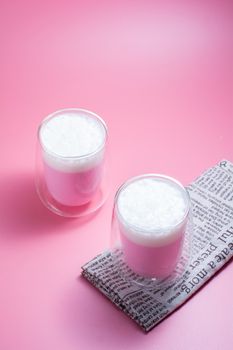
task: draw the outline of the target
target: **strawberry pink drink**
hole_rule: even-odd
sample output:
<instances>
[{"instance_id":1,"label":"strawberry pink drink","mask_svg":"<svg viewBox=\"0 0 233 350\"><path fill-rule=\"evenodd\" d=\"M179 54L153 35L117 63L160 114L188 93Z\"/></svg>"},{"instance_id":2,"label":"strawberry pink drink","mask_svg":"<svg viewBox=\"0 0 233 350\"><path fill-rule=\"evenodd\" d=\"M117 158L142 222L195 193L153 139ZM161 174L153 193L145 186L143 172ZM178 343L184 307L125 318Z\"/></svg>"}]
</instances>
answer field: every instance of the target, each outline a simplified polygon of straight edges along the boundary
<instances>
[{"instance_id":1,"label":"strawberry pink drink","mask_svg":"<svg viewBox=\"0 0 233 350\"><path fill-rule=\"evenodd\" d=\"M164 278L170 275L176 267L182 250L189 209L189 198L185 189L180 183L173 179L164 175L145 175L131 179L122 186L117 195L116 200L116 212L119 228L124 258L129 267L137 273L143 276L154 278Z\"/></svg>"},{"instance_id":2,"label":"strawberry pink drink","mask_svg":"<svg viewBox=\"0 0 233 350\"><path fill-rule=\"evenodd\" d=\"M39 129L39 138L42 149L45 181L49 192L54 199L60 203L67 206L80 206L90 202L97 191L100 185L102 179L104 163L104 157L107 132L105 124L98 116L91 112L79 109L66 109L54 113L44 120Z\"/></svg>"}]
</instances>

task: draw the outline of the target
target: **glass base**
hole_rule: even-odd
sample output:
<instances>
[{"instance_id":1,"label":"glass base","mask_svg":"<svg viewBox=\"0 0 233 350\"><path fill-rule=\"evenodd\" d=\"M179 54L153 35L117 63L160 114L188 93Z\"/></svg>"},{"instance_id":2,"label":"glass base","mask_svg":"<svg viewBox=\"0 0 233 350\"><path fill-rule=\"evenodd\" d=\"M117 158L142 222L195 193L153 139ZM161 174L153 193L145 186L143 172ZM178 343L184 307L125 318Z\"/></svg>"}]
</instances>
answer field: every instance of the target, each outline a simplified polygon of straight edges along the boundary
<instances>
[{"instance_id":1,"label":"glass base","mask_svg":"<svg viewBox=\"0 0 233 350\"><path fill-rule=\"evenodd\" d=\"M56 214L65 217L71 217L75 218L82 217L93 214L101 208L105 202L108 196L109 191L107 190L109 189L107 176L103 179L101 184L98 190L94 196L91 201L84 205L80 206L67 206L60 203L53 198L48 190L45 182L42 176L36 179L36 189L39 197L44 205L51 211Z\"/></svg>"}]
</instances>

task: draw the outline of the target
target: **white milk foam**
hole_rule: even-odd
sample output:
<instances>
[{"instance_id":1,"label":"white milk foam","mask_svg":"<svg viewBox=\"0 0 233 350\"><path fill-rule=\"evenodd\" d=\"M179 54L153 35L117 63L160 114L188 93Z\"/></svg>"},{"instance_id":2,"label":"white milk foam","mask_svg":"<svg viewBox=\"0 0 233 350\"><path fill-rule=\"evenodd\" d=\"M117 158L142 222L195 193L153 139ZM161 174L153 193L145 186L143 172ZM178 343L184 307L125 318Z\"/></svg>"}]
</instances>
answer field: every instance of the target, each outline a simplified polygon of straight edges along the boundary
<instances>
[{"instance_id":1,"label":"white milk foam","mask_svg":"<svg viewBox=\"0 0 233 350\"><path fill-rule=\"evenodd\" d=\"M117 205L121 223L123 225L125 235L136 243L148 245L157 245L171 242L180 234L180 230L187 213L189 200L187 195L183 188L171 180L158 178L145 177L135 180L122 189L118 197Z\"/></svg>"},{"instance_id":2,"label":"white milk foam","mask_svg":"<svg viewBox=\"0 0 233 350\"><path fill-rule=\"evenodd\" d=\"M86 111L60 111L51 118L45 119L40 129L39 135L41 144L43 149L44 158L48 165L58 170L73 172L86 170L98 164L103 158L104 149L103 148L106 137L106 129L99 119L91 117Z\"/></svg>"}]
</instances>

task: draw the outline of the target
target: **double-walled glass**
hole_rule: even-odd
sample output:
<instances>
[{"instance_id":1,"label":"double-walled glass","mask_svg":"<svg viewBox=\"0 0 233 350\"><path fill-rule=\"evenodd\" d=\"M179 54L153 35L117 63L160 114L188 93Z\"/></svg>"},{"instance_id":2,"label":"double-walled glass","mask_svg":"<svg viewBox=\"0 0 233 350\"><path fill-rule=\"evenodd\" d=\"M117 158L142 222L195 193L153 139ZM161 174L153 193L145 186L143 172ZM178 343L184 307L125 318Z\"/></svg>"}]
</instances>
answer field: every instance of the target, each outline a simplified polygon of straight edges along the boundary
<instances>
[{"instance_id":1,"label":"double-walled glass","mask_svg":"<svg viewBox=\"0 0 233 350\"><path fill-rule=\"evenodd\" d=\"M168 176L155 174L146 174L128 180L120 187L115 196L112 224L112 233L111 248L119 266L119 270L125 277L136 281L137 279L144 282L153 281L162 281L167 278L176 276L182 272L188 260L190 245L190 199L187 190L176 180Z\"/></svg>"},{"instance_id":2,"label":"double-walled glass","mask_svg":"<svg viewBox=\"0 0 233 350\"><path fill-rule=\"evenodd\" d=\"M36 177L36 186L40 197L45 205L50 209L58 214L66 216L81 216L95 211L101 206L106 198L107 189L106 182L106 161L107 128L104 121L99 116L92 112L86 110L74 108L60 110L53 113L43 120L38 130L37 162Z\"/></svg>"}]
</instances>

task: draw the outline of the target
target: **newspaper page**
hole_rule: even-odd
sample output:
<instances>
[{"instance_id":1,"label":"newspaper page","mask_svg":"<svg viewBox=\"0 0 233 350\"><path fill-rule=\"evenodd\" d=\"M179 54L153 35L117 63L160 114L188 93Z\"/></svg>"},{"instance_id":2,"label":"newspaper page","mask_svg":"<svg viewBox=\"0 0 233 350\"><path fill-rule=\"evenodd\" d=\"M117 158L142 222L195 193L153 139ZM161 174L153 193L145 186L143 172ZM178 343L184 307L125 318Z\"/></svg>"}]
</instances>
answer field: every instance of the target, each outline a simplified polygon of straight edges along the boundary
<instances>
[{"instance_id":1,"label":"newspaper page","mask_svg":"<svg viewBox=\"0 0 233 350\"><path fill-rule=\"evenodd\" d=\"M185 269L180 277L169 283L161 286L153 286L149 289L130 282L122 277L110 251L105 252L99 255L82 267L82 275L97 288L117 306L136 322L145 332L149 331L190 297L233 257L233 164L226 160L220 161L220 163L206 171L187 187L191 199L193 220L192 243L191 255Z\"/></svg>"}]
</instances>

